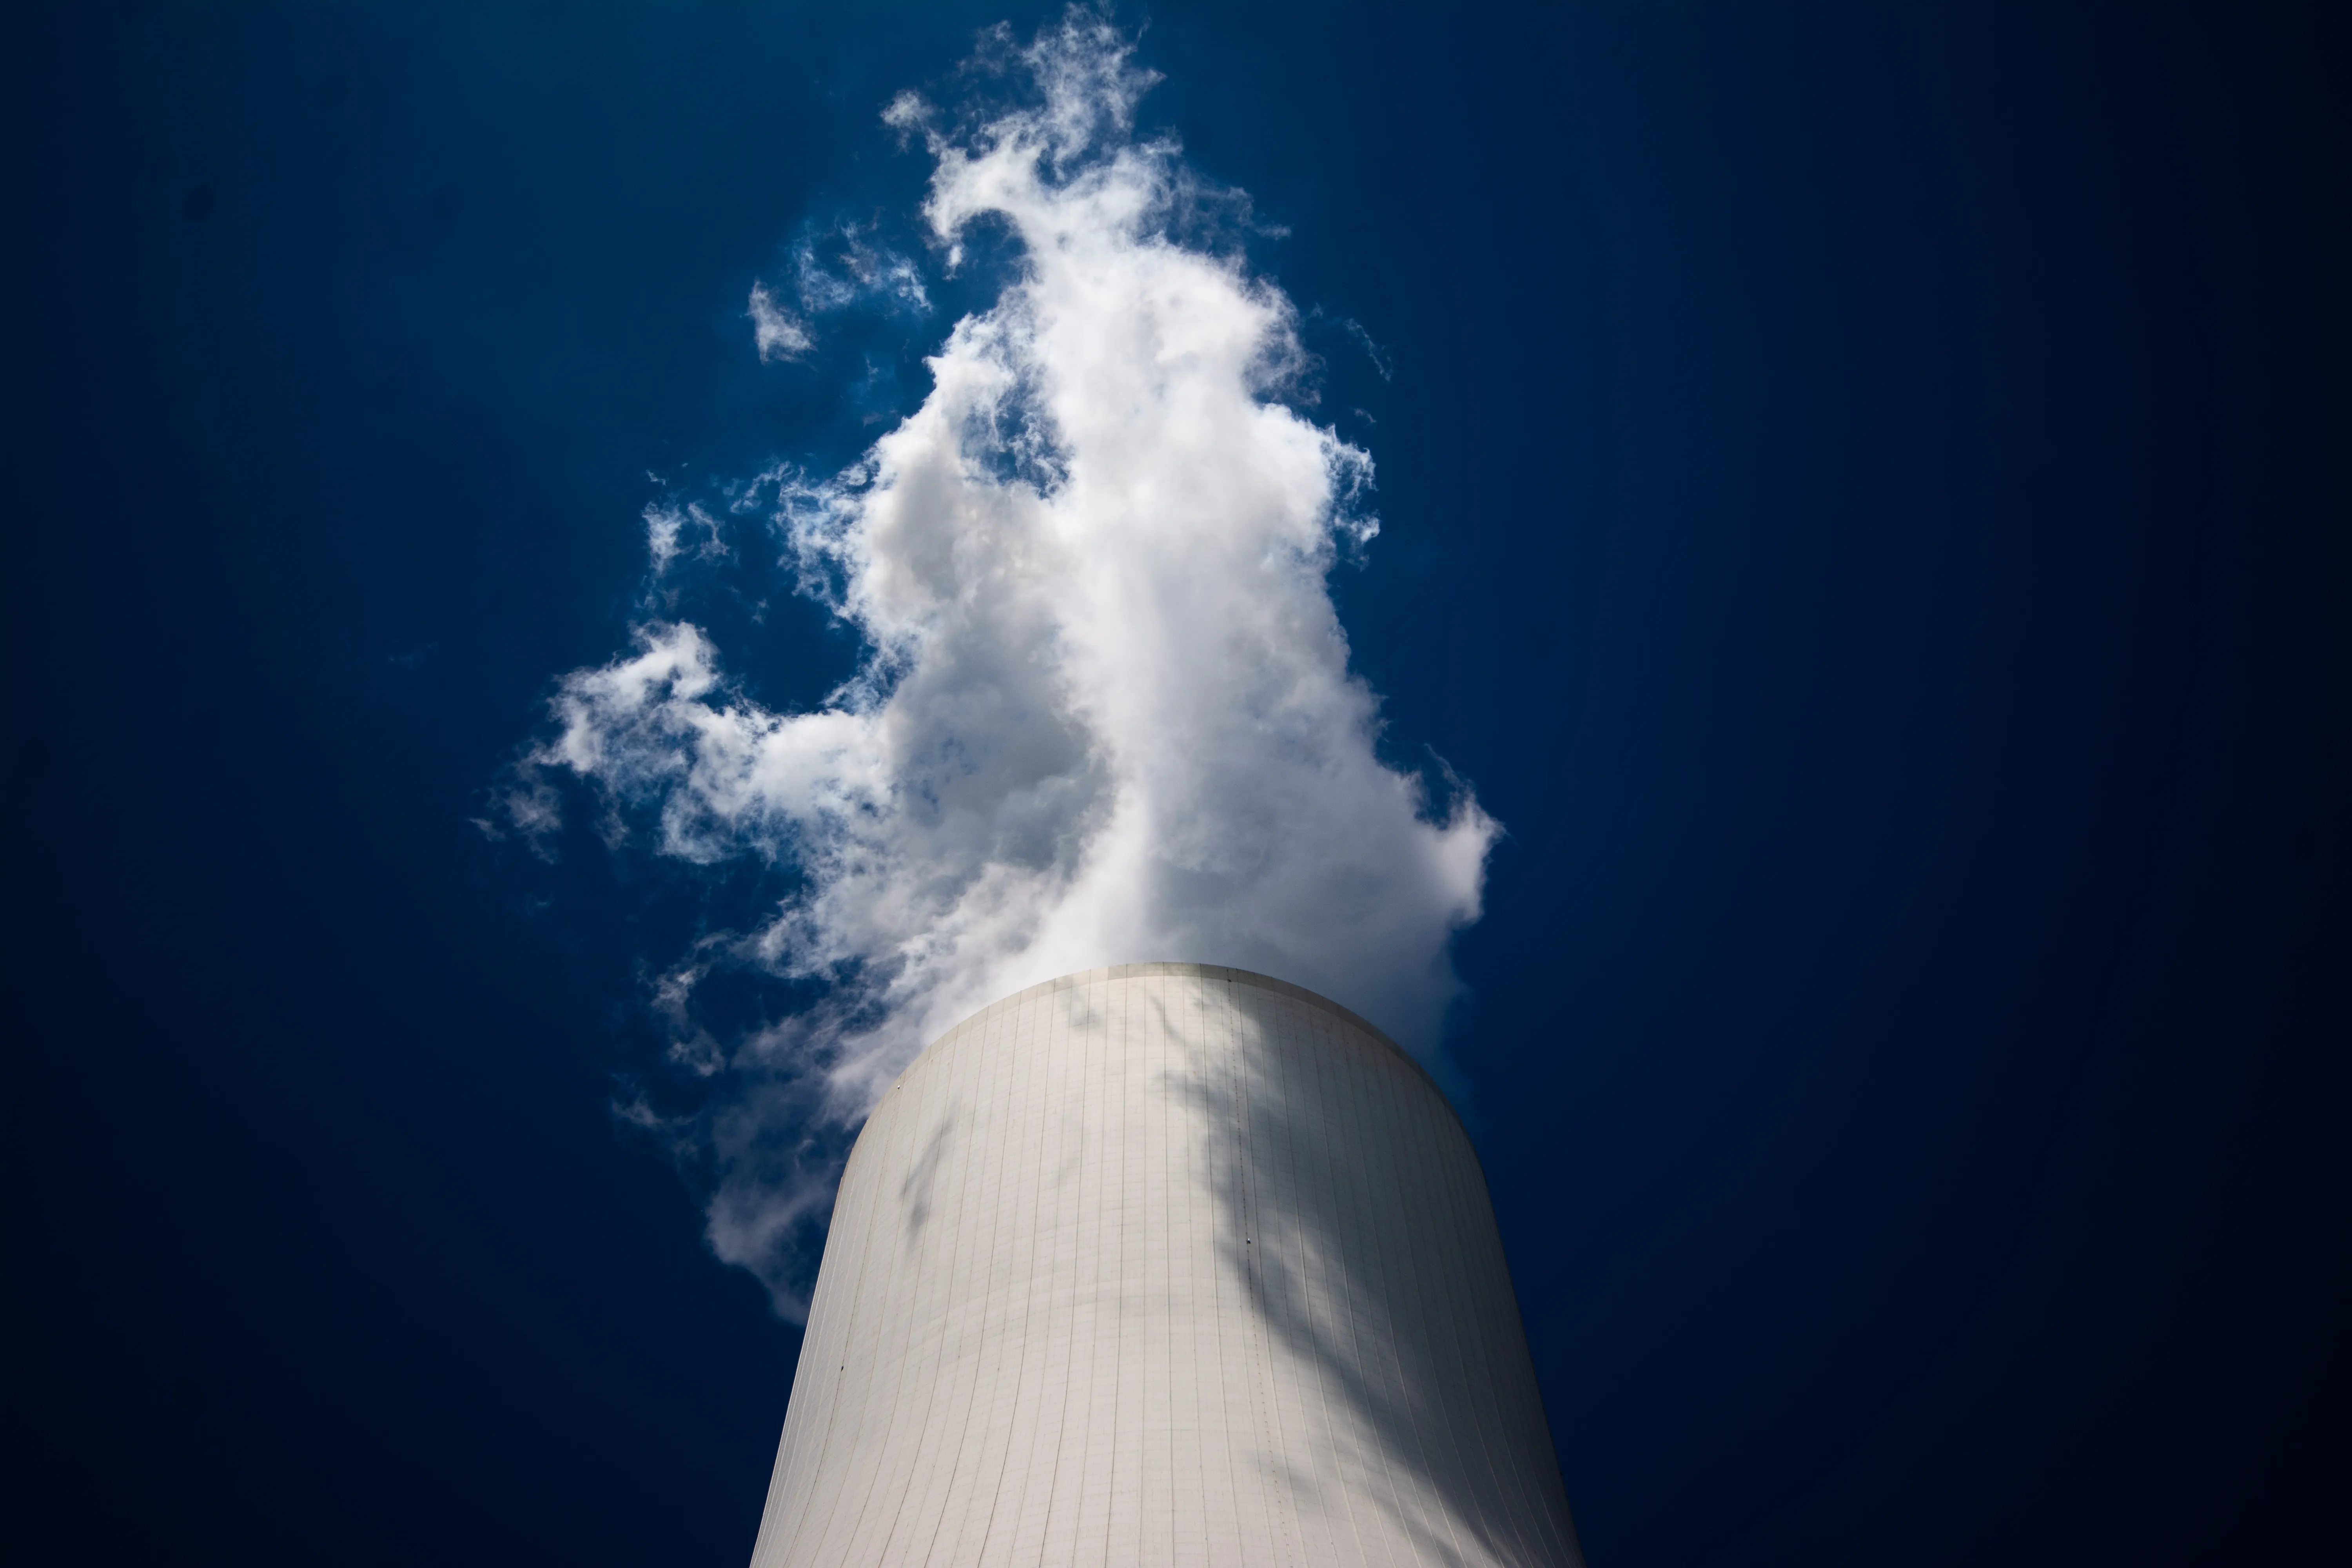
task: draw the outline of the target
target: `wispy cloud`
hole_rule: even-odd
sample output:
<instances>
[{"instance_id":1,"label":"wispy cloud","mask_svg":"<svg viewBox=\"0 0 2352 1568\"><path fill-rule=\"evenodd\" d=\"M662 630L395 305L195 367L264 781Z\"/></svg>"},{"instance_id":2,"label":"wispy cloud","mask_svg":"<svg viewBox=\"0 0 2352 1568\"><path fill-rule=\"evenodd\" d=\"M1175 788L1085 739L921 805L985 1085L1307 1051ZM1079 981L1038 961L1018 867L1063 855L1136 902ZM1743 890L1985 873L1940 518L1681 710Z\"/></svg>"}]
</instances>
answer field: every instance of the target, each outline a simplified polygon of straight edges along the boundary
<instances>
[{"instance_id":1,"label":"wispy cloud","mask_svg":"<svg viewBox=\"0 0 2352 1568\"><path fill-rule=\"evenodd\" d=\"M707 561L724 559L729 553L719 520L697 501L681 507L667 500L648 505L643 514L647 529L647 547L652 574L658 580L683 556Z\"/></svg>"},{"instance_id":2,"label":"wispy cloud","mask_svg":"<svg viewBox=\"0 0 2352 1568\"><path fill-rule=\"evenodd\" d=\"M1364 326L1353 318L1348 318L1341 323L1351 338L1364 353L1383 382L1392 381L1394 373L1393 359L1390 352L1378 343Z\"/></svg>"},{"instance_id":3,"label":"wispy cloud","mask_svg":"<svg viewBox=\"0 0 2352 1568\"><path fill-rule=\"evenodd\" d=\"M793 247L794 288L801 311L789 310L763 281L753 281L746 316L753 324L755 347L762 362L801 359L816 347L811 319L856 307L925 316L931 308L920 267L914 260L875 241L869 226L844 220L821 230L805 230Z\"/></svg>"},{"instance_id":4,"label":"wispy cloud","mask_svg":"<svg viewBox=\"0 0 2352 1568\"><path fill-rule=\"evenodd\" d=\"M747 317L753 322L755 345L761 360L766 362L801 357L810 351L814 343L804 325L793 315L781 307L764 285L755 281L751 289Z\"/></svg>"},{"instance_id":5,"label":"wispy cloud","mask_svg":"<svg viewBox=\"0 0 2352 1568\"><path fill-rule=\"evenodd\" d=\"M950 263L976 222L1008 225L1024 259L992 307L958 321L931 358L931 395L852 468L825 479L779 468L735 502L773 524L807 591L858 632L868 652L857 673L814 711L777 712L752 700L709 634L684 620L646 623L625 655L562 680L551 738L532 752L512 801L518 828L545 830L549 780L572 775L667 857L710 867L748 858L793 874L797 889L754 928L709 937L672 964L655 998L681 1068L715 1086L704 1108L681 1122L633 1100L630 1115L689 1144L711 1173L710 1240L721 1257L757 1271L792 1314L847 1133L924 1042L982 1005L1034 982L1102 963L1174 957L1268 971L1334 996L1432 1055L1454 994L1451 935L1478 915L1494 820L1441 768L1434 787L1379 760L1380 700L1356 674L1326 581L1338 558L1372 538L1370 457L1283 401L1303 363L1292 303L1237 258L1185 244L1172 224L1201 187L1171 141L1135 138L1134 108L1152 79L1134 67L1127 37L1076 10L1014 57L1034 89L1027 104L945 130L918 99L893 104L890 122L924 139L936 165L923 215ZM709 1022L700 998L710 975L748 969L811 984L822 1000L737 1038ZM647 513L656 567L682 550L692 511Z\"/></svg>"},{"instance_id":6,"label":"wispy cloud","mask_svg":"<svg viewBox=\"0 0 2352 1568\"><path fill-rule=\"evenodd\" d=\"M812 314L838 310L863 303L927 314L930 307L920 268L910 258L875 242L869 226L844 221L822 234L804 233L794 247L795 272L801 302Z\"/></svg>"}]
</instances>

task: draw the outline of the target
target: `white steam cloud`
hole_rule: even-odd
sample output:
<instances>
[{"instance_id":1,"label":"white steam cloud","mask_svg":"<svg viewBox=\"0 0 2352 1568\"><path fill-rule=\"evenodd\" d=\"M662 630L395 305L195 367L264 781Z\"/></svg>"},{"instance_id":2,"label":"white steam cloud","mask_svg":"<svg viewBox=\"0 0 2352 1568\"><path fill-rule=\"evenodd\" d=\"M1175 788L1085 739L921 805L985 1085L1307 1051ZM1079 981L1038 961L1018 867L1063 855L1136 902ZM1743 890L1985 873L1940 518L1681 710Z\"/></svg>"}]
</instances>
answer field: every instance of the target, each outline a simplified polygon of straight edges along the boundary
<instances>
[{"instance_id":1,"label":"white steam cloud","mask_svg":"<svg viewBox=\"0 0 2352 1568\"><path fill-rule=\"evenodd\" d=\"M1034 982L1103 963L1171 958L1247 966L1331 994L1430 1057L1457 989L1449 940L1479 914L1485 862L1498 828L1459 784L1442 800L1378 758L1379 700L1357 676L1325 580L1341 553L1370 540L1369 456L1277 400L1305 363L1291 302L1235 258L1182 243L1174 216L1202 195L1171 141L1135 139L1132 113L1152 78L1131 66L1129 42L1097 17L1076 11L1016 56L1042 100L957 132L910 95L885 118L926 142L937 165L923 213L950 269L978 221L1008 225L1022 260L993 307L956 322L934 357L929 398L852 468L826 480L779 469L753 489L811 591L864 636L868 657L816 711L772 712L730 679L709 636L680 620L646 623L626 658L566 677L553 705L559 731L528 759L517 814L546 813L552 773L587 780L616 819L654 820L661 853L704 865L749 856L796 874L797 889L758 930L706 940L656 988L680 1062L718 1087L689 1131L714 1182L709 1232L717 1253L761 1275L786 1315L800 1316L806 1243L827 1208L845 1135L925 1042L981 1005ZM825 984L827 1001L742 1039L721 1040L697 1020L697 986L728 965ZM702 534L706 514L661 508L647 515L657 569ZM803 353L806 331L754 290L761 353ZM869 249L867 285L920 297L920 278Z\"/></svg>"}]
</instances>

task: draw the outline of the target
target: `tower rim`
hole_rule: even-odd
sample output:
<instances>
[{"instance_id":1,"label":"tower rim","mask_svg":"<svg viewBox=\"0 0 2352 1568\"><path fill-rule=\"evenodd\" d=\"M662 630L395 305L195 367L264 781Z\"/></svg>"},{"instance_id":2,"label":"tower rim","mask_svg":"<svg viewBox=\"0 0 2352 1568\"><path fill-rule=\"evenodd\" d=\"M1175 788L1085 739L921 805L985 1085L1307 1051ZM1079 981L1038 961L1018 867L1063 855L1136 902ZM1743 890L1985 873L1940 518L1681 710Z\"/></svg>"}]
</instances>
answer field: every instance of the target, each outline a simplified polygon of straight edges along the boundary
<instances>
[{"instance_id":1,"label":"tower rim","mask_svg":"<svg viewBox=\"0 0 2352 1568\"><path fill-rule=\"evenodd\" d=\"M1160 976L1207 979L1248 985L1300 1001L1341 1020L1367 1036L1402 1060L1433 1090L1467 1136L1460 1111L1426 1066L1373 1023L1332 999L1281 978L1236 967L1182 961L1161 960L1108 965L1067 973L1029 986L995 1000L951 1026L925 1046L874 1102L878 1108L933 1053L998 1012L1014 1007L1036 996L1108 981Z\"/></svg>"}]
</instances>

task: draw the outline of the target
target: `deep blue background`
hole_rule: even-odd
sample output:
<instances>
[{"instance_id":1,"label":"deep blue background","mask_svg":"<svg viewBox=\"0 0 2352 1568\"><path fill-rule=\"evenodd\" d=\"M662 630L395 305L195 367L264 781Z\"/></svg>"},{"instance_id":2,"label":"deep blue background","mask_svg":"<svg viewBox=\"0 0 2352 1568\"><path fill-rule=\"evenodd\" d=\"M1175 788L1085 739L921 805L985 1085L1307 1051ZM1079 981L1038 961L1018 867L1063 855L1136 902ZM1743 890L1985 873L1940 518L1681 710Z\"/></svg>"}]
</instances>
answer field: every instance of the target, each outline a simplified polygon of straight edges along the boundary
<instances>
[{"instance_id":1,"label":"deep blue background","mask_svg":"<svg viewBox=\"0 0 2352 1568\"><path fill-rule=\"evenodd\" d=\"M1597 1563L2341 1561L2352 1548L2347 1430L2345 544L2345 54L2315 9L1643 5L1550 12L1249 4L1154 8L1147 117L1290 232L1253 252L1312 317L1328 415L1377 455L1385 534L1337 591L1402 760L1442 752L1511 829L1461 963L1475 991L1456 1046L1584 1540ZM814 366L758 366L741 302L804 223L907 217L924 172L875 122L893 90L940 81L1000 8L72 5L5 10L5 792L7 1536L17 1562L740 1563L748 1556L798 1345L751 1281L703 1253L692 1185L610 1115L611 1077L647 1060L639 979L701 893L670 869L578 839L550 870L467 826L561 671L610 656L636 610L649 468L701 484L786 455L830 464L922 390L902 330L850 322ZM754 674L780 701L819 692L851 651L807 612L776 610ZM1336 323L1354 317L1394 356L1384 384Z\"/></svg>"}]
</instances>

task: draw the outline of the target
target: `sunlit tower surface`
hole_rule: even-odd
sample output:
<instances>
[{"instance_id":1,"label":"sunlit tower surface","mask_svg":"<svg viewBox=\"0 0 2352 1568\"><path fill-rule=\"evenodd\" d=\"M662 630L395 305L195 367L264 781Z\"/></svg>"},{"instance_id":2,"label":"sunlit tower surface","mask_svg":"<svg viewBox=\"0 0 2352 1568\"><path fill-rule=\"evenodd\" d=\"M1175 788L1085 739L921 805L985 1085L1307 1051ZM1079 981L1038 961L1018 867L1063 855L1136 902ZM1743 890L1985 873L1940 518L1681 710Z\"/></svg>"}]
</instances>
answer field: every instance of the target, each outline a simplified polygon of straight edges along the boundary
<instances>
[{"instance_id":1,"label":"sunlit tower surface","mask_svg":"<svg viewBox=\"0 0 2352 1568\"><path fill-rule=\"evenodd\" d=\"M1002 1000L950 1030L908 1068L870 1116L843 1176L753 1561L755 1568L829 1564L1579 1564L1582 1563L1480 1166L1454 1112L1420 1067L1363 1019L1297 986L1243 971L1163 962L1071 974Z\"/></svg>"}]
</instances>

